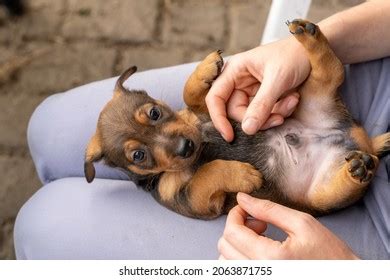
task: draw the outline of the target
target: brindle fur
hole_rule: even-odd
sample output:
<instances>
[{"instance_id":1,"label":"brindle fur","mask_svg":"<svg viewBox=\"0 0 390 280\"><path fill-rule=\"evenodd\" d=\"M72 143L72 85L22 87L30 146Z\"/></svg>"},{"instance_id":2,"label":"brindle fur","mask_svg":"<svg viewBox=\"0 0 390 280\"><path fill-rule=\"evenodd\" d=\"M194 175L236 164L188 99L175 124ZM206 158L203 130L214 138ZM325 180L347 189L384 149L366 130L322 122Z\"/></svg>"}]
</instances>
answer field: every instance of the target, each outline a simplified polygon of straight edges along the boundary
<instances>
[{"instance_id":1,"label":"brindle fur","mask_svg":"<svg viewBox=\"0 0 390 280\"><path fill-rule=\"evenodd\" d=\"M220 73L223 63L219 50L211 54L201 63L187 81L184 92L184 99L188 108L175 113L164 104L151 98L144 91L128 90L122 84L136 69L131 67L118 80L113 99L104 108L99 119L96 132L88 145L85 158L85 172L88 182L92 181L95 175L93 163L103 158L108 165L122 168L137 185L152 193L156 200L170 209L187 216L205 219L210 219L225 213L236 204L235 195L239 190L260 198L269 199L282 204L317 215L345 207L358 200L364 193L377 168L378 157L390 151L390 133L370 139L364 130L352 118L337 93L338 86L342 83L344 74L342 65L330 48L326 39L315 24L302 20L295 20L287 23L291 32L306 49L312 66L311 74L298 90L301 95L300 105L292 116L281 126L249 136L243 133L240 124L232 121L235 137L232 143L226 143L212 125L204 99L212 83ZM191 139L196 147L189 157L178 156L176 152L182 148L183 139ZM150 121L147 112L151 106L157 106L162 111L163 119L156 122ZM137 148L147 150L148 157L141 163L135 163L130 157Z\"/></svg>"}]
</instances>

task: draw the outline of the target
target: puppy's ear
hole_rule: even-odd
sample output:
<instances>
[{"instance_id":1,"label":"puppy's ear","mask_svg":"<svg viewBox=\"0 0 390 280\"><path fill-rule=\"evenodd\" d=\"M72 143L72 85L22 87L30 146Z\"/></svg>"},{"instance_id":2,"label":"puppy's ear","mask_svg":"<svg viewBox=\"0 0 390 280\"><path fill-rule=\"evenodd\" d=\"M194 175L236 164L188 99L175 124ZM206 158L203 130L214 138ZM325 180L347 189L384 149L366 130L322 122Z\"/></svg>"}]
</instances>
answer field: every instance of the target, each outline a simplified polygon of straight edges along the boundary
<instances>
[{"instance_id":1,"label":"puppy's ear","mask_svg":"<svg viewBox=\"0 0 390 280\"><path fill-rule=\"evenodd\" d=\"M133 66L129 68L121 74L116 83L114 94L114 97L124 93L130 93L130 91L126 88L123 85L126 80L133 74L137 71L137 67L135 66Z\"/></svg>"},{"instance_id":2,"label":"puppy's ear","mask_svg":"<svg viewBox=\"0 0 390 280\"><path fill-rule=\"evenodd\" d=\"M95 162L99 160L103 157L102 145L100 137L100 135L97 131L93 137L91 139L88 144L85 155L84 170L85 177L88 183L90 183L94 180L95 176L95 170L93 162Z\"/></svg>"}]
</instances>

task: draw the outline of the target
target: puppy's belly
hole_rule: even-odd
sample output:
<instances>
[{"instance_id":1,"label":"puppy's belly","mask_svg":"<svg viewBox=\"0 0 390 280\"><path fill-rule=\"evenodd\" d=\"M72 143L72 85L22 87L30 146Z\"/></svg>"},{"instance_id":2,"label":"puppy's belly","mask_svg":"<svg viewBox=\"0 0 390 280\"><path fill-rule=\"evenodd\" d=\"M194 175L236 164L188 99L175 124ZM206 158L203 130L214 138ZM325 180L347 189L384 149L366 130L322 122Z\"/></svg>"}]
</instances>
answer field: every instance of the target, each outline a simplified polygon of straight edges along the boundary
<instances>
[{"instance_id":1,"label":"puppy's belly","mask_svg":"<svg viewBox=\"0 0 390 280\"><path fill-rule=\"evenodd\" d=\"M278 177L278 185L283 193L295 202L305 203L309 192L319 186L327 183L342 164L347 149L353 145L347 134L342 130L311 127L305 127L300 122L293 119L288 119L284 125L270 131L272 135L269 139L269 144L275 152L275 157L268 160L268 165L273 169L279 170L279 174L275 173ZM275 169L271 165L277 165Z\"/></svg>"}]
</instances>

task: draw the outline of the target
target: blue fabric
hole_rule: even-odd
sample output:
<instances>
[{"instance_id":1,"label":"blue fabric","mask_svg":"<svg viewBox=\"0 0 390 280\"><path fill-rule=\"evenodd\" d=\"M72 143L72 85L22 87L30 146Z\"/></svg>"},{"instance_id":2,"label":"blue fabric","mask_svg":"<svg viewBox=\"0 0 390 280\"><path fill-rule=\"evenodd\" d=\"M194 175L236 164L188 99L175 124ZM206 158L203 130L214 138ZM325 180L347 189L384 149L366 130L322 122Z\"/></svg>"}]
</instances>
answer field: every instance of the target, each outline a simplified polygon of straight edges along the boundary
<instances>
[{"instance_id":1,"label":"blue fabric","mask_svg":"<svg viewBox=\"0 0 390 280\"><path fill-rule=\"evenodd\" d=\"M86 144L94 132L98 115L105 103L111 98L115 79L107 79L49 97L36 110L31 119L28 131L29 146L40 177L44 185L23 207L18 215L14 232L16 252L18 259L212 259L218 257L217 242L223 231L225 216L209 222L186 218L170 211L156 203L149 194L136 188L133 183L126 180L126 175L98 163L96 180L88 185L83 177L83 158ZM364 199L353 206L328 216L323 217L319 220L349 244L356 254L365 259L390 259L390 186L389 182L390 158L382 159L377 175ZM390 58L347 67L346 80L341 89L344 99L355 118L362 123L371 135L376 135L390 130ZM185 81L194 68L195 63L134 74L126 83L129 88L146 89L151 96L161 99L177 110L183 106L181 94ZM273 238L283 238L283 233L270 226L266 233Z\"/></svg>"},{"instance_id":2,"label":"blue fabric","mask_svg":"<svg viewBox=\"0 0 390 280\"><path fill-rule=\"evenodd\" d=\"M390 131L390 58L389 58L366 64L359 64L346 68L347 79L342 88L343 98L353 116L364 126L370 136L375 136ZM380 166L368 192L364 198L363 203L382 241L389 257L390 253L390 155L381 160Z\"/></svg>"}]
</instances>

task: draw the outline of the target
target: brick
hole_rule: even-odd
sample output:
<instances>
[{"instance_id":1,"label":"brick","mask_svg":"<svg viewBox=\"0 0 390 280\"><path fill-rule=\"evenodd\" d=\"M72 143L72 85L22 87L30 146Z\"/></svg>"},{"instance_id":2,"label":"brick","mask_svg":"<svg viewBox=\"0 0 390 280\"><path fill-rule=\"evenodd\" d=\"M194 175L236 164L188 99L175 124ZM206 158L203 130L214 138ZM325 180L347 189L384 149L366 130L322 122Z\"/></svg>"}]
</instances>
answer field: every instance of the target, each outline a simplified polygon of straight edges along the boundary
<instances>
[{"instance_id":1,"label":"brick","mask_svg":"<svg viewBox=\"0 0 390 280\"><path fill-rule=\"evenodd\" d=\"M14 19L7 19L4 25L0 26L0 42L10 42L18 40L22 43L22 39L31 38L49 39L58 36L59 27L62 21L62 15L64 11L64 0L29 0L25 1L28 8L28 12L20 18Z\"/></svg>"},{"instance_id":2,"label":"brick","mask_svg":"<svg viewBox=\"0 0 390 280\"><path fill-rule=\"evenodd\" d=\"M0 260L8 260L15 259L13 235L14 219L9 219L4 221L0 218Z\"/></svg>"},{"instance_id":3,"label":"brick","mask_svg":"<svg viewBox=\"0 0 390 280\"><path fill-rule=\"evenodd\" d=\"M69 11L65 18L63 29L63 35L67 38L77 38L82 39L86 38L97 39L108 39L116 41L137 42L147 42L153 40L159 6L159 0L146 0L142 1L132 0L125 1L115 0L110 1L102 0L69 0Z\"/></svg>"},{"instance_id":4,"label":"brick","mask_svg":"<svg viewBox=\"0 0 390 280\"><path fill-rule=\"evenodd\" d=\"M229 11L231 28L230 32L229 51L235 53L250 49L259 45L270 7L271 2L270 0L264 1L256 0L258 1L248 0L246 1L233 2L231 6L230 4Z\"/></svg>"},{"instance_id":5,"label":"brick","mask_svg":"<svg viewBox=\"0 0 390 280\"><path fill-rule=\"evenodd\" d=\"M15 51L12 49L8 47L0 46L0 65L5 62L9 60L9 59L15 55Z\"/></svg>"},{"instance_id":6,"label":"brick","mask_svg":"<svg viewBox=\"0 0 390 280\"><path fill-rule=\"evenodd\" d=\"M15 217L22 206L41 185L40 181L38 180L33 162L29 157L4 155L0 155L0 170L2 170L2 183L0 186L0 220L6 220Z\"/></svg>"},{"instance_id":7,"label":"brick","mask_svg":"<svg viewBox=\"0 0 390 280\"><path fill-rule=\"evenodd\" d=\"M34 95L42 95L46 96L55 93L63 91L92 81L110 77L114 66L115 56L115 49L104 47L90 43L79 43L75 44L53 45L51 51L35 60L25 67L18 76L18 82L17 91L21 93L28 93L29 96Z\"/></svg>"},{"instance_id":8,"label":"brick","mask_svg":"<svg viewBox=\"0 0 390 280\"><path fill-rule=\"evenodd\" d=\"M8 18L9 17L5 8L0 8L0 27L3 23L3 22L7 20Z\"/></svg>"},{"instance_id":9,"label":"brick","mask_svg":"<svg viewBox=\"0 0 390 280\"><path fill-rule=\"evenodd\" d=\"M60 46L56 48L50 53L35 60L29 65L25 66L16 77L17 82L3 85L1 89L0 102L0 133L2 136L0 140L0 145L11 146L26 146L26 132L28 121L32 113L38 104L48 95L66 90L85 83L110 77L112 74L115 56L115 51L110 49L100 48L82 44L75 46Z\"/></svg>"},{"instance_id":10,"label":"brick","mask_svg":"<svg viewBox=\"0 0 390 280\"><path fill-rule=\"evenodd\" d=\"M121 59L117 70L118 74L124 70L128 67L132 65L136 65L140 71L150 69L170 66L180 64L187 62L185 59L185 52L182 48L178 50L174 48L131 48L125 50L121 52Z\"/></svg>"},{"instance_id":11,"label":"brick","mask_svg":"<svg viewBox=\"0 0 390 280\"><path fill-rule=\"evenodd\" d=\"M163 39L165 43L182 44L194 47L205 47L224 48L225 26L226 26L225 15L226 11L224 2L219 0L210 1L204 0L190 0L184 1L176 0L167 1L167 11L164 30Z\"/></svg>"},{"instance_id":12,"label":"brick","mask_svg":"<svg viewBox=\"0 0 390 280\"><path fill-rule=\"evenodd\" d=\"M1 147L18 148L22 147L26 150L27 144L26 132L29 119L32 113L39 103L43 100L44 96L29 96L29 91L22 95L17 94L13 95L8 93L14 91L14 88L6 86L0 90L6 95L0 95L0 136L1 134L0 143ZM4 170L1 167L0 170Z\"/></svg>"}]
</instances>

